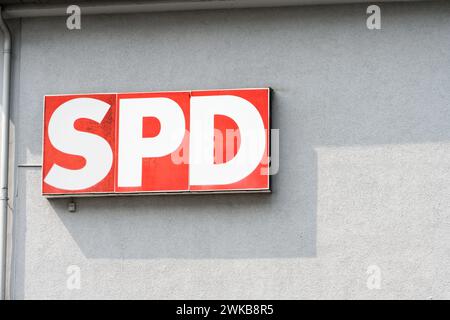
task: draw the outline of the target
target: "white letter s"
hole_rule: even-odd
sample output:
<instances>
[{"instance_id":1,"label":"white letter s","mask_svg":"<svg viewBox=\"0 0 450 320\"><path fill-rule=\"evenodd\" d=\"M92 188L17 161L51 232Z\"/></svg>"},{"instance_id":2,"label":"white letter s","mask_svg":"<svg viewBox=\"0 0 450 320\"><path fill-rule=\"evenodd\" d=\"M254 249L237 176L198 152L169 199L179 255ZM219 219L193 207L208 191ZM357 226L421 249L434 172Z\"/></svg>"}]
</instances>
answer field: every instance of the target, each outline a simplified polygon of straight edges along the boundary
<instances>
[{"instance_id":1,"label":"white letter s","mask_svg":"<svg viewBox=\"0 0 450 320\"><path fill-rule=\"evenodd\" d=\"M78 131L74 128L75 121L81 118L86 118L101 123L111 106L105 102L97 99L89 98L77 98L64 103L56 109L49 121L48 128L48 137L53 146L62 152L85 157L86 163L83 168L75 170L67 169L55 164L51 168L44 180L48 184L54 187L65 190L82 190L93 186L106 177L110 170L113 162L113 156L111 148L108 142L103 138L95 134Z\"/></svg>"}]
</instances>

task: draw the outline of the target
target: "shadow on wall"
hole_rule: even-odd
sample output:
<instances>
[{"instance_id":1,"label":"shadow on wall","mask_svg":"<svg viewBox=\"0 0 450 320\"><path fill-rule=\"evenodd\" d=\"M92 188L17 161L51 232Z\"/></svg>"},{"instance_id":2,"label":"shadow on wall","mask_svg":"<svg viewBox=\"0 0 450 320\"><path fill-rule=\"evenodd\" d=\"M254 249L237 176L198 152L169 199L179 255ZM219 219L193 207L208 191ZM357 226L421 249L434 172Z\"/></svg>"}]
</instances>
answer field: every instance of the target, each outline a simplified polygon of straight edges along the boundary
<instances>
[{"instance_id":1,"label":"shadow on wall","mask_svg":"<svg viewBox=\"0 0 450 320\"><path fill-rule=\"evenodd\" d=\"M308 194L308 190L316 190L316 170L301 173L301 180L291 172L282 170L272 178L272 194L171 195L156 196L131 196L88 198L73 198L77 204L77 212L71 213L67 211L68 199L49 199L48 201L76 242L86 257L101 258L131 258L135 259L172 258L200 259L207 258L266 258L311 257L315 255L315 194ZM281 131L280 168L289 168L284 159L290 158L282 141L286 138ZM316 162L312 149L301 162L307 164L309 169ZM280 181L288 181L297 187L287 192L280 189ZM277 110L277 100L275 96L272 100L272 107ZM273 121L275 128L278 122L276 114Z\"/></svg>"}]
</instances>

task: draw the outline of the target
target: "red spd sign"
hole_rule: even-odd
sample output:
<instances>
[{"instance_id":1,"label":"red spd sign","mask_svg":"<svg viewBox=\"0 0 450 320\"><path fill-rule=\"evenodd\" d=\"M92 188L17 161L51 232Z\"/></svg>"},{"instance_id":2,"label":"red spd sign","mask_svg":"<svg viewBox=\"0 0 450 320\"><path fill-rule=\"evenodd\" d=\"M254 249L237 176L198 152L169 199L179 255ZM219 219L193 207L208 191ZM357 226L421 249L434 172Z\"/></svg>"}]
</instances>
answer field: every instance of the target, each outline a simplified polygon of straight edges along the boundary
<instances>
[{"instance_id":1,"label":"red spd sign","mask_svg":"<svg viewBox=\"0 0 450 320\"><path fill-rule=\"evenodd\" d=\"M192 192L269 191L269 146L270 116L269 89L239 89L231 90L137 93L66 95L45 96L44 107L44 120L42 190L45 196L101 194Z\"/></svg>"}]
</instances>

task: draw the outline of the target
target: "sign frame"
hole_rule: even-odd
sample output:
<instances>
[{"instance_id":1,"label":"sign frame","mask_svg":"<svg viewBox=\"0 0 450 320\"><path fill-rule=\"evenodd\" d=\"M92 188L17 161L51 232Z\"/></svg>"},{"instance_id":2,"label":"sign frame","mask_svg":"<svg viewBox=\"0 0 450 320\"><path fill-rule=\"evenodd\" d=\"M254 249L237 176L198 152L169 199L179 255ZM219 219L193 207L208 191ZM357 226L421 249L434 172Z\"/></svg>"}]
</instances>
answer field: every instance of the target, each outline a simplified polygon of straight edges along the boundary
<instances>
[{"instance_id":1,"label":"sign frame","mask_svg":"<svg viewBox=\"0 0 450 320\"><path fill-rule=\"evenodd\" d=\"M166 195L177 195L236 194L244 194L248 193L253 194L257 193L266 194L272 193L272 181L270 171L271 148L272 112L272 101L273 89L270 87L256 87L254 88L237 88L221 89L191 90L158 91L140 92L126 92L120 93L116 92L104 93L76 93L54 94L47 94L43 96L42 137L42 149L41 156L42 158L40 191L42 196L49 199L56 198L77 198L131 196L144 196L153 195L157 196ZM44 193L44 145L46 125L45 121L46 117L46 97L56 97L77 96L84 97L88 95L110 95L131 94L162 94L167 93L200 92L207 92L246 91L248 90L267 90L267 113L268 117L267 122L267 155L268 159L267 168L267 188L241 188L225 190L196 190L152 191L134 191L102 192L100 191L72 193ZM117 140L117 124L115 124L114 133ZM115 176L115 164L112 169ZM117 150L114 150L114 157L116 157ZM116 178L114 178L114 187L116 184ZM116 104L116 110L118 109Z\"/></svg>"}]
</instances>

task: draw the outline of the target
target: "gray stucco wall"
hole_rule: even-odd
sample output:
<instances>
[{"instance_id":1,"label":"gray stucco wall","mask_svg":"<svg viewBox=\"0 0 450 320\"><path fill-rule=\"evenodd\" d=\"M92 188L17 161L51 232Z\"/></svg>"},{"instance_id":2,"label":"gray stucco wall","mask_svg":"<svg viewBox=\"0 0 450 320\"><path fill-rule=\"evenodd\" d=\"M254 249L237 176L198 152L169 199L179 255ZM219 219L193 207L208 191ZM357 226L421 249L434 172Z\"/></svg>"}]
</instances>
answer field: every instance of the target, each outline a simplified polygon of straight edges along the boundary
<instances>
[{"instance_id":1,"label":"gray stucco wall","mask_svg":"<svg viewBox=\"0 0 450 320\"><path fill-rule=\"evenodd\" d=\"M411 3L382 5L382 30L372 32L366 28L366 5L328 6L83 17L81 31L70 31L65 28L65 18L25 19L14 23L16 41L13 113L15 136L14 245L11 281L13 298L364 298L450 298L450 3ZM40 168L18 168L17 164L41 164L42 97L46 94L258 87L273 87L273 128L280 128L280 171L273 179L273 194L126 197L77 199L77 213L67 212L67 200L47 200L40 195ZM66 269L71 265L79 265L81 272L81 290L68 290ZM369 290L366 284L368 267L373 265L381 269L381 289Z\"/></svg>"}]
</instances>

